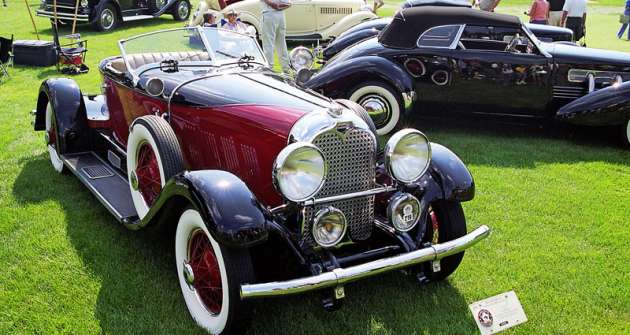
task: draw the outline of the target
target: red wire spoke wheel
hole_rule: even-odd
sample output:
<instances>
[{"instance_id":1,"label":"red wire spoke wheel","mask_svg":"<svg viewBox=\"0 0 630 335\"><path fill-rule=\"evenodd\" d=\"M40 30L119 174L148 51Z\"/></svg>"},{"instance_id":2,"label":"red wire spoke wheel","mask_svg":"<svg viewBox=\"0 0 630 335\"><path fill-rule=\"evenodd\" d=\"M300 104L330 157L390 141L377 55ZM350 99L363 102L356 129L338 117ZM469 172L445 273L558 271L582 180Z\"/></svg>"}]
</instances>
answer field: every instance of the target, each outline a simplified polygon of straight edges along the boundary
<instances>
[{"instance_id":1,"label":"red wire spoke wheel","mask_svg":"<svg viewBox=\"0 0 630 335\"><path fill-rule=\"evenodd\" d=\"M150 115L137 118L132 124L127 143L127 167L131 194L134 205L140 219L144 218L150 209L155 203L167 181L176 174L184 171L184 162L182 152L177 138L169 124L162 118Z\"/></svg>"},{"instance_id":2,"label":"red wire spoke wheel","mask_svg":"<svg viewBox=\"0 0 630 335\"><path fill-rule=\"evenodd\" d=\"M223 301L223 297L221 275L215 252L208 238L203 230L197 230L193 235L190 245L190 258L189 263L193 270L194 276L194 286L200 299L209 311L213 314L219 314L221 310Z\"/></svg>"},{"instance_id":3,"label":"red wire spoke wheel","mask_svg":"<svg viewBox=\"0 0 630 335\"><path fill-rule=\"evenodd\" d=\"M243 333L250 324L253 314L253 306L251 302L240 300L240 285L246 283L254 283L253 269L248 249L228 249L219 244L210 233L207 226L214 223L207 224L198 211L191 206L187 206L182 213L178 222L175 237L175 255L180 286L186 304L191 315L198 325L213 334Z\"/></svg>"}]
</instances>

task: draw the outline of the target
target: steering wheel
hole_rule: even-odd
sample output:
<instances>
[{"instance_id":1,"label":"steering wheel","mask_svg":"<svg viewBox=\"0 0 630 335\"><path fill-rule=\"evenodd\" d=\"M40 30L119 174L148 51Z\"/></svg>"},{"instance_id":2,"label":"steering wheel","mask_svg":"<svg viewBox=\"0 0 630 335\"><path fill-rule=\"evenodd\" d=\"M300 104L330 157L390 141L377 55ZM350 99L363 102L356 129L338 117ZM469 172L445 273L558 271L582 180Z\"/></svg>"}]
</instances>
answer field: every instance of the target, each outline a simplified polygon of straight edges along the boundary
<instances>
[{"instance_id":1,"label":"steering wheel","mask_svg":"<svg viewBox=\"0 0 630 335\"><path fill-rule=\"evenodd\" d=\"M516 45L517 45L520 38L520 37L519 33L516 33L510 40L507 45L505 51L510 52L514 52L516 49Z\"/></svg>"}]
</instances>

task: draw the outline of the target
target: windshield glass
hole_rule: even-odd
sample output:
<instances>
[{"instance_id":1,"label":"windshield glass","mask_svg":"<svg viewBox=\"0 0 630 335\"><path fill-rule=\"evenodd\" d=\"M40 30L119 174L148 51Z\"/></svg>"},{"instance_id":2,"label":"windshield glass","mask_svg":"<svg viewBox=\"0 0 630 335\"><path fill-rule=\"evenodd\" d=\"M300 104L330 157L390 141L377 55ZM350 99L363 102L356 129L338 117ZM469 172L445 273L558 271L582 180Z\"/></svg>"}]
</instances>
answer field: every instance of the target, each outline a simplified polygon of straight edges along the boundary
<instances>
[{"instance_id":1,"label":"windshield glass","mask_svg":"<svg viewBox=\"0 0 630 335\"><path fill-rule=\"evenodd\" d=\"M137 36L119 42L121 52L125 57L125 62L129 70L133 71L150 64L158 64L169 57L178 62L180 66L217 66L227 62L235 62L242 58L245 52L250 56L249 61L266 62L261 50L254 38L250 36L226 30L214 28L203 28L194 27L166 30Z\"/></svg>"}]
</instances>

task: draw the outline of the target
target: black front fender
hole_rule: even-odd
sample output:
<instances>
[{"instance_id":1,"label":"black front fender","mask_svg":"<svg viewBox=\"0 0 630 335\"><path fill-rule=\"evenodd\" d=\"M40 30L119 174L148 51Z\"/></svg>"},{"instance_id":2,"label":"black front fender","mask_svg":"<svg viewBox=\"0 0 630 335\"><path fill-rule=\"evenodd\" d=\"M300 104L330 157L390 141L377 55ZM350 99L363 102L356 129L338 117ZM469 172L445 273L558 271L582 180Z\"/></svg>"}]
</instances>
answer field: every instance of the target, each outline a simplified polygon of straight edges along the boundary
<instances>
[{"instance_id":1,"label":"black front fender","mask_svg":"<svg viewBox=\"0 0 630 335\"><path fill-rule=\"evenodd\" d=\"M571 123L580 125L595 126L605 126L622 124L627 121L630 116L630 81L619 85L615 85L593 92L574 101L566 105L559 110L556 115L557 119Z\"/></svg>"},{"instance_id":2,"label":"black front fender","mask_svg":"<svg viewBox=\"0 0 630 335\"><path fill-rule=\"evenodd\" d=\"M154 224L158 226L175 225L183 208L188 204L192 204L202 217L209 231L218 242L229 247L243 247L256 244L267 239L269 230L265 210L256 197L240 179L231 173L219 170L200 170L181 173L175 176L168 181L154 205L139 225L143 226Z\"/></svg>"},{"instance_id":3,"label":"black front fender","mask_svg":"<svg viewBox=\"0 0 630 335\"><path fill-rule=\"evenodd\" d=\"M444 199L461 202L473 200L475 192L475 185L473 177L465 165L457 155L447 148L437 143L431 143L432 155L430 169L430 173L435 181L440 184L443 194Z\"/></svg>"},{"instance_id":4,"label":"black front fender","mask_svg":"<svg viewBox=\"0 0 630 335\"><path fill-rule=\"evenodd\" d=\"M45 130L45 117L47 104L50 101L54 110L57 121L57 149L60 154L83 151L88 147L85 134L89 133L85 105L80 88L74 80L66 78L52 78L46 80L41 84L38 97L36 117L34 127L35 131Z\"/></svg>"},{"instance_id":5,"label":"black front fender","mask_svg":"<svg viewBox=\"0 0 630 335\"><path fill-rule=\"evenodd\" d=\"M351 59L326 66L310 79L304 86L320 92L329 97L334 98L345 98L348 90L361 82L372 80L382 81L391 85L400 93L406 93L414 91L415 85L408 71L398 64L387 59L374 56L368 56Z\"/></svg>"}]
</instances>

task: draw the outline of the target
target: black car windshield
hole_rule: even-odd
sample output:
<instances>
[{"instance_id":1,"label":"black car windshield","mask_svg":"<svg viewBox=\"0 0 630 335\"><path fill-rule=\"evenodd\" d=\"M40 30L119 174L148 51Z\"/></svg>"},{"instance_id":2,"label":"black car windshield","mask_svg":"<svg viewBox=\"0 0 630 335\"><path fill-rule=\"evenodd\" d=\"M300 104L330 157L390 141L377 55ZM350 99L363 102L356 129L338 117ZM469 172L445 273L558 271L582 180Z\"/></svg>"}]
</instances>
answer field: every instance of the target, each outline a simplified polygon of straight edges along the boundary
<instances>
[{"instance_id":1,"label":"black car windshield","mask_svg":"<svg viewBox=\"0 0 630 335\"><path fill-rule=\"evenodd\" d=\"M266 63L265 59L260 48L254 38L250 36L223 29L191 27L185 28L166 30L145 34L119 41L119 46L127 67L132 72L140 72L148 66L157 66L164 61L177 61L180 66L218 66L224 63L231 63L243 59L245 54L249 55L246 60L255 62Z\"/></svg>"}]
</instances>

